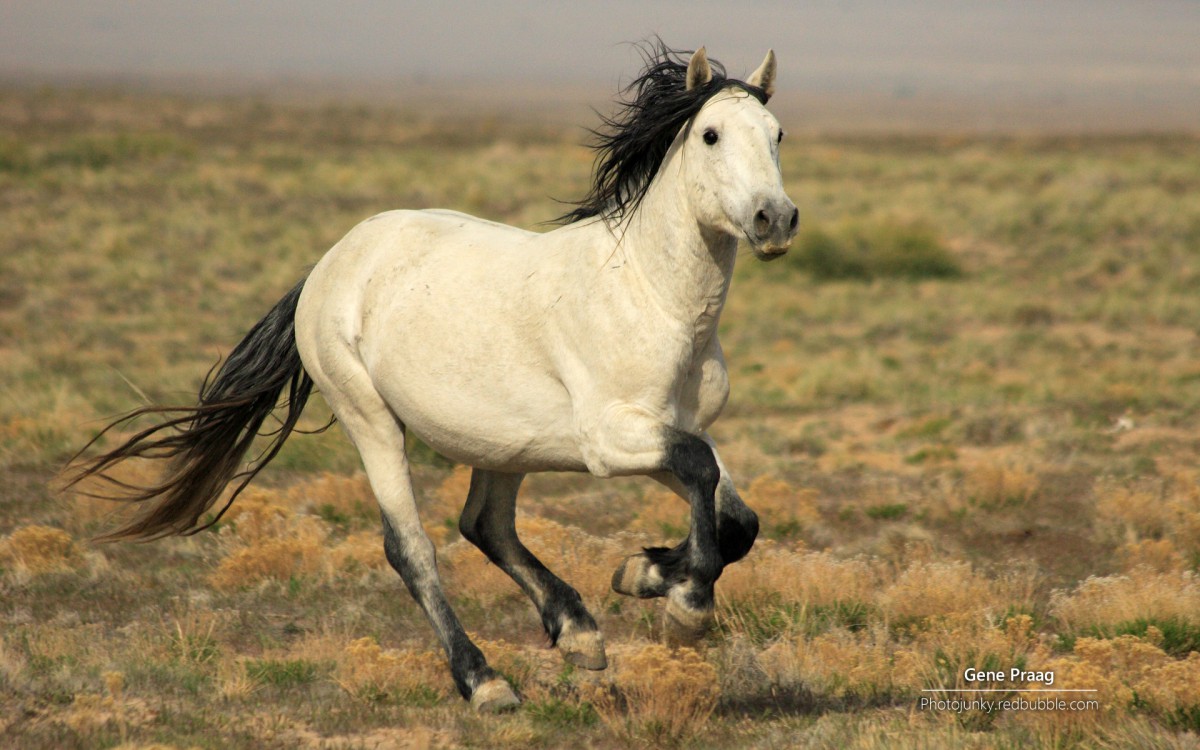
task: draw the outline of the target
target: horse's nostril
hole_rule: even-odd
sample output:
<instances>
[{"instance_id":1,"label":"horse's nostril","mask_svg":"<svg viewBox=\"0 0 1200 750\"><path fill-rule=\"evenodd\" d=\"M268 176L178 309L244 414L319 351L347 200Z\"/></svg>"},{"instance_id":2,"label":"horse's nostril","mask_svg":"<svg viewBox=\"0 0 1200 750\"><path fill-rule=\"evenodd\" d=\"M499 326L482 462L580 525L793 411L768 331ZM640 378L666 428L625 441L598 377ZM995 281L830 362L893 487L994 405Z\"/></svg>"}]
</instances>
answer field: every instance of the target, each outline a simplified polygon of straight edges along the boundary
<instances>
[{"instance_id":1,"label":"horse's nostril","mask_svg":"<svg viewBox=\"0 0 1200 750\"><path fill-rule=\"evenodd\" d=\"M770 228L770 220L765 210L760 210L755 214L754 221L756 234L760 237L764 237L768 232Z\"/></svg>"},{"instance_id":2,"label":"horse's nostril","mask_svg":"<svg viewBox=\"0 0 1200 750\"><path fill-rule=\"evenodd\" d=\"M798 224L799 215L798 208L794 208L792 215L790 220L789 229L794 231L797 228Z\"/></svg>"}]
</instances>

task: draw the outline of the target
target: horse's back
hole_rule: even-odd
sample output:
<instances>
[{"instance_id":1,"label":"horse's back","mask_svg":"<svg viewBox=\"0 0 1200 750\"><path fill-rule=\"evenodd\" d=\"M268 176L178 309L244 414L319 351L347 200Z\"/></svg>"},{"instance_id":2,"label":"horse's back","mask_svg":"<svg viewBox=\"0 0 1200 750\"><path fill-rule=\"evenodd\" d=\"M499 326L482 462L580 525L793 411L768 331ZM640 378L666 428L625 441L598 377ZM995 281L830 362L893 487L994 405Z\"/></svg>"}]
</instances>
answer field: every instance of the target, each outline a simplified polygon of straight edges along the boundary
<instances>
[{"instance_id":1,"label":"horse's back","mask_svg":"<svg viewBox=\"0 0 1200 750\"><path fill-rule=\"evenodd\" d=\"M476 243L482 243L493 249L500 245L520 245L537 236L537 233L449 209L398 209L377 214L361 223L346 236L349 241L356 233L363 232L378 236L385 233L394 238L395 243L389 250L404 253L445 252L457 247L480 247ZM425 238L435 241L428 244L409 240Z\"/></svg>"},{"instance_id":2,"label":"horse's back","mask_svg":"<svg viewBox=\"0 0 1200 750\"><path fill-rule=\"evenodd\" d=\"M453 227L466 230L471 228L495 230L512 234L514 238L529 238L537 235L537 233L517 227L486 219L454 210L437 208L409 211L400 213L416 214L419 218L430 218L443 220Z\"/></svg>"}]
</instances>

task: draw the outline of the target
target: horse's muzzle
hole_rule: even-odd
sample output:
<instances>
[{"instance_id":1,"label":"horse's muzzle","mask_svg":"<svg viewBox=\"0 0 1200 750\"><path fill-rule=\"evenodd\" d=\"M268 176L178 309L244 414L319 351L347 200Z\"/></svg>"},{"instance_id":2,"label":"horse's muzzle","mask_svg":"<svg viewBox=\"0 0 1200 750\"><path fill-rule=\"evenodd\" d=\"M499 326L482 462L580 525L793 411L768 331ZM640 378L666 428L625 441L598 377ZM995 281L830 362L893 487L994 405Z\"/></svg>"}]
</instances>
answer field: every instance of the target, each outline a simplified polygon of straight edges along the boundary
<instances>
[{"instance_id":1,"label":"horse's muzzle","mask_svg":"<svg viewBox=\"0 0 1200 750\"><path fill-rule=\"evenodd\" d=\"M749 238L756 254L761 259L771 259L780 256L786 252L798 229L799 215L798 208L789 200L785 199L781 201L768 201L755 213Z\"/></svg>"}]
</instances>

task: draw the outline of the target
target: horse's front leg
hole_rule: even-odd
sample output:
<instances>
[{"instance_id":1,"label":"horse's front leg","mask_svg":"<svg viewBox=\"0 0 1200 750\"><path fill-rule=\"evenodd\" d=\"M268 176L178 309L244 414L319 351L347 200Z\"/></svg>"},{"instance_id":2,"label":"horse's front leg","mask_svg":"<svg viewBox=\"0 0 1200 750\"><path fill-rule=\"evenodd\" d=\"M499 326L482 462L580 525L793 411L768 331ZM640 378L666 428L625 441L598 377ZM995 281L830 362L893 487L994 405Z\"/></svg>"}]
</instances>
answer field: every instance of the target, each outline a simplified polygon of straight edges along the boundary
<instances>
[{"instance_id":1,"label":"horse's front leg","mask_svg":"<svg viewBox=\"0 0 1200 750\"><path fill-rule=\"evenodd\" d=\"M742 500L736 489L732 479L717 450L711 437L706 433L701 436L712 449L720 471L720 478L716 493L717 537L722 560L722 568L740 560L751 550L759 530L758 515ZM689 495L673 474L662 472L651 477L672 490L685 501L689 501Z\"/></svg>"},{"instance_id":2,"label":"horse's front leg","mask_svg":"<svg viewBox=\"0 0 1200 750\"><path fill-rule=\"evenodd\" d=\"M712 447L700 437L657 423L641 409L611 410L584 453L590 470L600 475L669 473L684 492L691 506L691 526L687 539L675 548L650 548L631 558L613 575L613 587L616 591L641 597L666 596L668 624L676 636L689 640L699 637L712 625L714 604L713 586L725 563L718 540L716 496L722 472Z\"/></svg>"},{"instance_id":3,"label":"horse's front leg","mask_svg":"<svg viewBox=\"0 0 1200 750\"><path fill-rule=\"evenodd\" d=\"M727 470L716 451L709 436L704 435L703 439L712 451L720 472L715 498L717 548L720 558L718 577L725 567L743 558L751 549L759 531L758 515L742 501ZM662 564L685 553L692 543L690 535L673 549L652 548L626 559L614 574L612 584L616 592L642 598L669 596L668 585ZM690 504L692 494L672 472L661 472L650 476L672 490ZM686 621L675 623L684 633L690 629L698 636L709 625L705 619L688 626ZM676 609L669 604L667 609L679 619Z\"/></svg>"}]
</instances>

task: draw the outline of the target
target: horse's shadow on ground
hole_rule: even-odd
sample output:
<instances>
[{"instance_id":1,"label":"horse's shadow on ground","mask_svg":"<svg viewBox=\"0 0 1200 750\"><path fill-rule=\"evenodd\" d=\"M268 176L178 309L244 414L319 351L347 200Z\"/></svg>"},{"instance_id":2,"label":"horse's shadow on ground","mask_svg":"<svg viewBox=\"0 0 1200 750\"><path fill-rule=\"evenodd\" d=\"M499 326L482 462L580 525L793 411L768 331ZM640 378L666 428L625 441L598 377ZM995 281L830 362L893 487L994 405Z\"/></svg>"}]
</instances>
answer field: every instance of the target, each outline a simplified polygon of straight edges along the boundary
<instances>
[{"instance_id":1,"label":"horse's shadow on ground","mask_svg":"<svg viewBox=\"0 0 1200 750\"><path fill-rule=\"evenodd\" d=\"M830 713L842 713L898 705L893 696L854 696L836 697L817 694L804 686L796 685L776 685L772 684L755 693L721 698L713 714L723 717L749 717L819 716Z\"/></svg>"}]
</instances>

